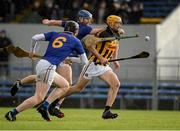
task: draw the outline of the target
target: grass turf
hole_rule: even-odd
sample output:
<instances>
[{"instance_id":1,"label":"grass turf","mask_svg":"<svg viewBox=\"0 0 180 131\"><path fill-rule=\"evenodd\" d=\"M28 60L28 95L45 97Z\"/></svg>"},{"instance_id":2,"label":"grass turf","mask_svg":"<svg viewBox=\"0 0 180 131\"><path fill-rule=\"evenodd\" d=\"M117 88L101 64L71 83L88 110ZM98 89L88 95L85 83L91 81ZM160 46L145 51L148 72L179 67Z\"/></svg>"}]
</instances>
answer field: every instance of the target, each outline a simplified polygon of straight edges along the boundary
<instances>
[{"instance_id":1,"label":"grass turf","mask_svg":"<svg viewBox=\"0 0 180 131\"><path fill-rule=\"evenodd\" d=\"M0 108L0 130L180 130L180 112L176 111L151 111L129 110L112 110L113 112L117 112L119 115L118 119L110 120L104 120L101 118L101 114L103 110L104 109L65 109L61 110L65 113L65 117L63 119L59 119L55 117L50 117L53 119L51 122L47 122L42 119L35 109L31 109L23 112L21 113L17 116L17 120L15 122L11 122L7 121L4 117L4 114L10 110L10 108Z\"/></svg>"}]
</instances>

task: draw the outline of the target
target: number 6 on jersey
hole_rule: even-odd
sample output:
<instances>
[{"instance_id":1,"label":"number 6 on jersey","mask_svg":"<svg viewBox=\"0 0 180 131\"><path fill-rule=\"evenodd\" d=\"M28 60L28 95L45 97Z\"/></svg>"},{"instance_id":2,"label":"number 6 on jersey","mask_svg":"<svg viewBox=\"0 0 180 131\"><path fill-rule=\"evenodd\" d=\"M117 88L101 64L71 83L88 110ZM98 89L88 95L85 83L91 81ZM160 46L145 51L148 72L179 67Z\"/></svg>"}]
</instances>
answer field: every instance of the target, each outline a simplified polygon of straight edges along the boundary
<instances>
[{"instance_id":1,"label":"number 6 on jersey","mask_svg":"<svg viewBox=\"0 0 180 131\"><path fill-rule=\"evenodd\" d=\"M52 47L57 48L59 48L63 46L63 43L67 41L68 40L64 37L59 37L57 38L56 38L52 44Z\"/></svg>"}]
</instances>

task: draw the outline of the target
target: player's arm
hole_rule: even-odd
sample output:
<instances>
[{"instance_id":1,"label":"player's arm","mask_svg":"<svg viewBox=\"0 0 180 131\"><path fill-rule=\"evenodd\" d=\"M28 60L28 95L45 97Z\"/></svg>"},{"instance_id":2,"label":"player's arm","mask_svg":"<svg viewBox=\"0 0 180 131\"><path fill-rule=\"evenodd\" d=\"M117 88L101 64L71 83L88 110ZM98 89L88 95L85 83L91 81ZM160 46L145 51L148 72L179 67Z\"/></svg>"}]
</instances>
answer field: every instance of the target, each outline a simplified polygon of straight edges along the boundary
<instances>
[{"instance_id":1,"label":"player's arm","mask_svg":"<svg viewBox=\"0 0 180 131\"><path fill-rule=\"evenodd\" d=\"M33 36L31 40L30 51L30 57L33 57L33 54L35 54L36 48L39 43L37 42L40 41L44 41L45 39L45 35L43 34L37 34Z\"/></svg>"},{"instance_id":2,"label":"player's arm","mask_svg":"<svg viewBox=\"0 0 180 131\"><path fill-rule=\"evenodd\" d=\"M93 28L90 33L92 35L94 35L103 30L103 28Z\"/></svg>"},{"instance_id":3,"label":"player's arm","mask_svg":"<svg viewBox=\"0 0 180 131\"><path fill-rule=\"evenodd\" d=\"M103 30L105 29L103 28L93 28L90 32L91 35L96 35L97 33L102 31ZM123 30L122 27L119 31L119 33L120 35L125 34L124 28Z\"/></svg>"},{"instance_id":4,"label":"player's arm","mask_svg":"<svg viewBox=\"0 0 180 131\"><path fill-rule=\"evenodd\" d=\"M76 63L83 64L87 64L88 62L88 61L87 57L85 53L82 54L77 57L67 57L66 59Z\"/></svg>"},{"instance_id":5,"label":"player's arm","mask_svg":"<svg viewBox=\"0 0 180 131\"><path fill-rule=\"evenodd\" d=\"M83 47L81 41L78 39L73 40L75 41L71 41L77 43L75 44L74 49L77 53L80 59L80 62L78 63L87 64L88 62L88 60ZM79 60L74 58L73 60L76 60L73 62L78 62Z\"/></svg>"},{"instance_id":6,"label":"player's arm","mask_svg":"<svg viewBox=\"0 0 180 131\"><path fill-rule=\"evenodd\" d=\"M88 64L88 60L86 54L84 53L79 56L82 64Z\"/></svg>"},{"instance_id":7,"label":"player's arm","mask_svg":"<svg viewBox=\"0 0 180 131\"><path fill-rule=\"evenodd\" d=\"M96 36L92 36L91 40L86 41L85 44L87 49L95 56L100 60L101 64L105 65L109 62L108 61L107 59L102 57L97 51L95 48L96 44L97 43L93 41L93 37L94 37Z\"/></svg>"},{"instance_id":8,"label":"player's arm","mask_svg":"<svg viewBox=\"0 0 180 131\"><path fill-rule=\"evenodd\" d=\"M116 47L114 53L112 57L113 59L117 59L119 48L120 43L119 42L118 40L114 40L116 41Z\"/></svg>"},{"instance_id":9,"label":"player's arm","mask_svg":"<svg viewBox=\"0 0 180 131\"><path fill-rule=\"evenodd\" d=\"M54 20L44 19L43 18L42 23L49 26L62 26L63 21L61 20Z\"/></svg>"},{"instance_id":10,"label":"player's arm","mask_svg":"<svg viewBox=\"0 0 180 131\"><path fill-rule=\"evenodd\" d=\"M117 45L115 51L112 57L112 59L117 59L118 54L119 50L119 45L120 45L116 39ZM114 61L113 63L116 69L117 69L121 66L120 65L118 61Z\"/></svg>"}]
</instances>

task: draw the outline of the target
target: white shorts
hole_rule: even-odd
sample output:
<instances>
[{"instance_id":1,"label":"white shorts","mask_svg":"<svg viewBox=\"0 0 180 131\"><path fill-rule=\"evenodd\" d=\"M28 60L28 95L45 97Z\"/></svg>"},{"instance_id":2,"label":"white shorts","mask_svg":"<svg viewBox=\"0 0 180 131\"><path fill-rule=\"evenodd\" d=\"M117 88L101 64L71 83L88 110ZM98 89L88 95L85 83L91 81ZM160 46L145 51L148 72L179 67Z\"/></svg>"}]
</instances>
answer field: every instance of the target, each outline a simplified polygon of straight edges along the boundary
<instances>
[{"instance_id":1,"label":"white shorts","mask_svg":"<svg viewBox=\"0 0 180 131\"><path fill-rule=\"evenodd\" d=\"M36 81L40 81L49 85L49 87L52 83L54 79L54 77L56 73L55 70L56 72L56 65L54 65L47 61L47 60L42 59L37 63L36 68L36 74L37 76Z\"/></svg>"},{"instance_id":2,"label":"white shorts","mask_svg":"<svg viewBox=\"0 0 180 131\"><path fill-rule=\"evenodd\" d=\"M92 77L97 76L99 76L110 70L112 70L110 66L108 65L105 66L97 64L96 66L94 62L90 62L86 65L85 65L82 71L82 75L87 79L92 79Z\"/></svg>"},{"instance_id":3,"label":"white shorts","mask_svg":"<svg viewBox=\"0 0 180 131\"><path fill-rule=\"evenodd\" d=\"M63 62L65 61L61 62L58 66L58 68L68 65L65 63Z\"/></svg>"}]
</instances>

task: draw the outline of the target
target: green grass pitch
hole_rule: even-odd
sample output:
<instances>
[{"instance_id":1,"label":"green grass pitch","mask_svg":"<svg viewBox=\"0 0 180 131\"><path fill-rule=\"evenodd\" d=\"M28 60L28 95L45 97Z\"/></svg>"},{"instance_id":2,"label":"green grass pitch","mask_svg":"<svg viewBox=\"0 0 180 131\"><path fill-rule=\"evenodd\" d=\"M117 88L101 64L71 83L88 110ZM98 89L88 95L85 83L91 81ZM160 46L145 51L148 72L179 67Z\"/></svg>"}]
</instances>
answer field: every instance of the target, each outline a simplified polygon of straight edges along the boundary
<instances>
[{"instance_id":1,"label":"green grass pitch","mask_svg":"<svg viewBox=\"0 0 180 131\"><path fill-rule=\"evenodd\" d=\"M17 116L17 120L14 122L10 122L5 119L4 116L5 113L11 109L9 108L0 108L0 130L180 130L180 112L178 111L153 111L131 110L113 110L113 112L117 112L119 115L118 119L110 120L104 120L101 118L101 114L103 110L104 109L63 109L64 114L65 112L65 116L63 119L59 119L55 117L51 117L52 121L51 122L47 122L42 119L40 115L35 109L31 109L23 112L21 113Z\"/></svg>"}]
</instances>

